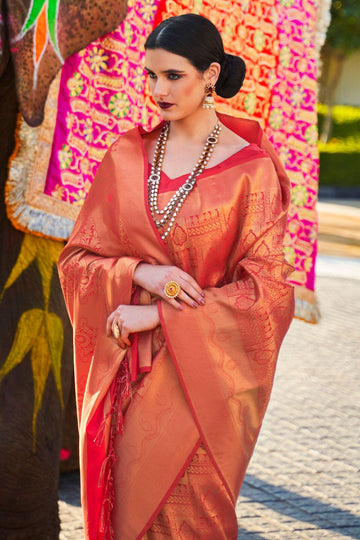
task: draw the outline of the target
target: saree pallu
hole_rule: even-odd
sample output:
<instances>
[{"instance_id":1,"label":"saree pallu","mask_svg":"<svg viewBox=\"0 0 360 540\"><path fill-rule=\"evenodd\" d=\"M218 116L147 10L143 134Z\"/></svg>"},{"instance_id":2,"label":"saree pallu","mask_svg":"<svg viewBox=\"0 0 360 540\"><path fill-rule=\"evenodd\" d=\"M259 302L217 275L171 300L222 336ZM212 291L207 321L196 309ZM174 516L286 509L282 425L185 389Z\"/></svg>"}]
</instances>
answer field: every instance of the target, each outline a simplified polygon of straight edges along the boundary
<instances>
[{"instance_id":1,"label":"saree pallu","mask_svg":"<svg viewBox=\"0 0 360 540\"><path fill-rule=\"evenodd\" d=\"M283 243L290 195L289 180L257 122L219 115L222 122L249 142L248 146L218 165L205 170L177 216L176 224L164 243L149 214L147 189L148 163L142 140L145 134L140 127L131 130L116 141L103 160L70 239L59 260L59 270L65 298L74 328L75 370L80 437L82 496L87 539L96 540L107 538L108 523L103 518L104 503L108 503L108 485L112 480L115 499L112 513L116 539L135 540L145 536L196 456L203 450L211 465L214 493L223 493L218 502L221 527L229 539L236 538L235 504L260 428L270 395L279 348L292 319L294 310L293 288L285 281L291 269L283 259ZM133 334L131 348L124 351L105 334L106 318L120 304L153 302L148 293L133 286L133 273L140 260L151 264L176 265L193 276L205 292L206 304L195 309L185 306L181 313L162 300L157 301L164 342L154 353L154 331ZM133 383L132 397L126 402L122 432L115 437L116 463L111 480L108 465L113 449L109 446L114 419L114 382L123 366L129 366L130 374L123 370L122 383L129 392L130 379ZM164 206L185 178L171 180L162 175L160 206ZM198 538L216 538L216 531ZM148 372L140 381L137 374Z\"/></svg>"}]
</instances>

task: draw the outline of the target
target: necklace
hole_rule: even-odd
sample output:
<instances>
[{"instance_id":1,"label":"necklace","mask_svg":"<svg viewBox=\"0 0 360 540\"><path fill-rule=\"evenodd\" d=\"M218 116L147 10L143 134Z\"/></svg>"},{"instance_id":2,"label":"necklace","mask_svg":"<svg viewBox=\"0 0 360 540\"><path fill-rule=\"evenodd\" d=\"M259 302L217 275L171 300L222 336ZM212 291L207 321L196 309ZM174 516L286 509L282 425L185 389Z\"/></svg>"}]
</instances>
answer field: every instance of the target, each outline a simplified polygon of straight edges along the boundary
<instances>
[{"instance_id":1,"label":"necklace","mask_svg":"<svg viewBox=\"0 0 360 540\"><path fill-rule=\"evenodd\" d=\"M218 122L215 127L207 138L205 145L195 166L182 186L176 192L166 206L160 210L158 206L158 197L161 172L169 130L169 122L162 129L155 149L151 172L148 181L148 194L150 211L155 224L158 229L163 229L161 237L164 240L169 233L175 222L176 217L190 192L194 187L197 178L204 170L211 156L218 139L221 130L221 126Z\"/></svg>"}]
</instances>

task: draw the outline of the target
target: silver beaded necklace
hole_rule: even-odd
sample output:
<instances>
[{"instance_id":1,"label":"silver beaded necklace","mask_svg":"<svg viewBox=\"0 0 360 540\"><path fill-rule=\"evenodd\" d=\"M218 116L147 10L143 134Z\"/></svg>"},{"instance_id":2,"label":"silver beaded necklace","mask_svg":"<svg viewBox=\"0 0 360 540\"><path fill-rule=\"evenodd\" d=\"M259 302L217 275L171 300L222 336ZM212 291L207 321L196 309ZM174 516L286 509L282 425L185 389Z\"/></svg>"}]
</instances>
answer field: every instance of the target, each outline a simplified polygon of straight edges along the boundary
<instances>
[{"instance_id":1,"label":"silver beaded necklace","mask_svg":"<svg viewBox=\"0 0 360 540\"><path fill-rule=\"evenodd\" d=\"M149 205L152 217L157 228L163 229L161 237L164 241L174 224L176 217L180 210L185 200L193 188L197 178L204 170L211 156L221 131L221 126L218 122L213 130L207 138L205 145L195 166L182 186L176 192L166 206L161 211L158 206L158 197L161 172L169 130L169 122L162 129L155 149L151 172L148 181L148 189Z\"/></svg>"}]
</instances>

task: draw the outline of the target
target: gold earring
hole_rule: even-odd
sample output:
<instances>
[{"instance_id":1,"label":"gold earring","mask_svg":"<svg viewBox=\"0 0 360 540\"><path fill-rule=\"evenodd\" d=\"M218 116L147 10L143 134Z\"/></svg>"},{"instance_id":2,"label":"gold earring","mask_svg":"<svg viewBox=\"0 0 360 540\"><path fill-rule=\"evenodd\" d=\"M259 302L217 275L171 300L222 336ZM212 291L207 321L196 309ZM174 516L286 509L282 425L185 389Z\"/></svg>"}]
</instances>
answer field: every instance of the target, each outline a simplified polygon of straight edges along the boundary
<instances>
[{"instance_id":1,"label":"gold earring","mask_svg":"<svg viewBox=\"0 0 360 540\"><path fill-rule=\"evenodd\" d=\"M203 108L206 109L215 109L215 103L214 99L213 94L215 91L215 87L216 86L211 83L207 83L205 87L205 97L203 103Z\"/></svg>"}]
</instances>

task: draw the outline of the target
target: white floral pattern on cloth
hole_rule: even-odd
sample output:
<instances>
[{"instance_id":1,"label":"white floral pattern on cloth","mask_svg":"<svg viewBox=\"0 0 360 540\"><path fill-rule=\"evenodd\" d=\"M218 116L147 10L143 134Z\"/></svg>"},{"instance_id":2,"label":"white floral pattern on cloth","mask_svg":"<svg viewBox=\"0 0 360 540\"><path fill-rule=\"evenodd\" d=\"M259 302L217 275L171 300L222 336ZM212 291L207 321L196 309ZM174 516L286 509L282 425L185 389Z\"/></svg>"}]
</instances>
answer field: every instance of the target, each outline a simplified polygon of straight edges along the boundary
<instances>
[{"instance_id":1,"label":"white floral pattern on cloth","mask_svg":"<svg viewBox=\"0 0 360 540\"><path fill-rule=\"evenodd\" d=\"M290 278L295 285L306 287L310 291L314 291L317 226L317 217L315 205L318 191L318 170L319 162L317 144L317 113L316 109L317 79L315 44L315 29L317 9L317 2L313 0L280 0L277 5L276 16L280 48L279 63L270 81L272 96L269 123L266 131L283 162L292 183L292 202L289 213L289 223L285 243L285 250L289 262L295 266L295 271Z\"/></svg>"}]
</instances>

